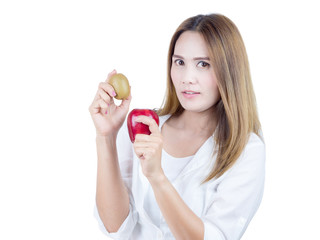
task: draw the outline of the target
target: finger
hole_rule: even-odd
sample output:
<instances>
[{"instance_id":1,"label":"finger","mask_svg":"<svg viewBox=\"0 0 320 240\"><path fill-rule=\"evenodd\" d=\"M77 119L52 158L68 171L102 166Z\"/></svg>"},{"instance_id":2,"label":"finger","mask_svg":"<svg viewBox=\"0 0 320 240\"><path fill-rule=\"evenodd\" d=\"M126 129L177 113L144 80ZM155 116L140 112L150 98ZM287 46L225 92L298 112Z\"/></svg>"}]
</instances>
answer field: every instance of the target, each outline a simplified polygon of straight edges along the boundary
<instances>
[{"instance_id":1,"label":"finger","mask_svg":"<svg viewBox=\"0 0 320 240\"><path fill-rule=\"evenodd\" d=\"M136 122L140 122L144 124L149 126L149 129L152 135L161 135L159 127L156 122L153 118L141 115L139 116L135 119Z\"/></svg>"},{"instance_id":2,"label":"finger","mask_svg":"<svg viewBox=\"0 0 320 240\"><path fill-rule=\"evenodd\" d=\"M114 69L113 71L108 74L107 78L104 83L108 83L110 79L113 75L117 73L118 72ZM104 88L105 85L101 83L99 85L99 89L101 85L102 90L103 89L107 92L108 92L110 96L113 96L113 92L115 93L114 89L112 88L110 92L109 92L105 89ZM98 100L96 99L100 98L99 90L98 90L95 96L94 100Z\"/></svg>"},{"instance_id":3,"label":"finger","mask_svg":"<svg viewBox=\"0 0 320 240\"><path fill-rule=\"evenodd\" d=\"M110 96L111 99L114 96L115 92L113 88L110 84L104 82L100 82L98 86L98 89L96 94L94 100L99 100L97 99L101 98L101 91L103 91Z\"/></svg>"},{"instance_id":4,"label":"finger","mask_svg":"<svg viewBox=\"0 0 320 240\"><path fill-rule=\"evenodd\" d=\"M119 106L120 108L124 108L124 109L128 110L132 99L131 93L131 89L130 91L130 96L129 94L128 98L122 100L120 105Z\"/></svg>"},{"instance_id":5,"label":"finger","mask_svg":"<svg viewBox=\"0 0 320 240\"><path fill-rule=\"evenodd\" d=\"M159 146L159 144L155 142L139 142L135 141L133 145L135 149L136 148L139 149L137 148L152 149L157 149Z\"/></svg>"},{"instance_id":6,"label":"finger","mask_svg":"<svg viewBox=\"0 0 320 240\"><path fill-rule=\"evenodd\" d=\"M117 74L117 71L114 69L113 71L109 73L105 82L107 82L108 83L110 79L113 75Z\"/></svg>"},{"instance_id":7,"label":"finger","mask_svg":"<svg viewBox=\"0 0 320 240\"><path fill-rule=\"evenodd\" d=\"M94 101L98 100L100 97L99 92L99 88L97 92L96 93L96 94L94 98Z\"/></svg>"},{"instance_id":8,"label":"finger","mask_svg":"<svg viewBox=\"0 0 320 240\"><path fill-rule=\"evenodd\" d=\"M99 85L99 89L101 89L105 91L109 96L113 98L115 95L116 97L116 93L114 89L110 84L105 82L101 82Z\"/></svg>"},{"instance_id":9,"label":"finger","mask_svg":"<svg viewBox=\"0 0 320 240\"><path fill-rule=\"evenodd\" d=\"M155 154L156 150L152 148L146 148L140 147L142 148L135 148L135 152L137 156L141 159L146 159Z\"/></svg>"},{"instance_id":10,"label":"finger","mask_svg":"<svg viewBox=\"0 0 320 240\"><path fill-rule=\"evenodd\" d=\"M160 136L152 135L140 134L136 134L135 138L135 142L149 143L150 141L150 143L161 144L162 142L162 138Z\"/></svg>"},{"instance_id":11,"label":"finger","mask_svg":"<svg viewBox=\"0 0 320 240\"><path fill-rule=\"evenodd\" d=\"M89 109L90 112L94 114L100 112L106 114L107 114L107 107L113 103L113 99L106 93L101 89L99 89L92 104ZM105 104L103 102L104 100Z\"/></svg>"},{"instance_id":12,"label":"finger","mask_svg":"<svg viewBox=\"0 0 320 240\"><path fill-rule=\"evenodd\" d=\"M134 150L136 154L139 158L143 157L146 150L145 148L134 148Z\"/></svg>"},{"instance_id":13,"label":"finger","mask_svg":"<svg viewBox=\"0 0 320 240\"><path fill-rule=\"evenodd\" d=\"M108 105L108 103L110 104L112 100L112 98L102 89L100 89L98 90L99 98L102 98Z\"/></svg>"},{"instance_id":14,"label":"finger","mask_svg":"<svg viewBox=\"0 0 320 240\"><path fill-rule=\"evenodd\" d=\"M105 103L103 99L97 99L99 100L94 101L90 107L89 109L90 113L95 114L99 113L102 110L107 108L108 106L106 102Z\"/></svg>"}]
</instances>

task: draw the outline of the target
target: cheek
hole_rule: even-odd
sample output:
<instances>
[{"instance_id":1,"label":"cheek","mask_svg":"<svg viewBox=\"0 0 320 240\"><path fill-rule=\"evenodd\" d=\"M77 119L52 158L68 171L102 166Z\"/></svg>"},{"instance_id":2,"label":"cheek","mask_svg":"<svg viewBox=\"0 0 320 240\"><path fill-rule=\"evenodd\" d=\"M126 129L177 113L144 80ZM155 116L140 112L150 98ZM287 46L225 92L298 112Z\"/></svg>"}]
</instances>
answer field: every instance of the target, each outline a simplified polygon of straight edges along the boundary
<instances>
[{"instance_id":1,"label":"cheek","mask_svg":"<svg viewBox=\"0 0 320 240\"><path fill-rule=\"evenodd\" d=\"M217 85L216 84L212 90L213 92L212 97L213 97L212 101L213 99L213 105L215 105L221 98L219 90Z\"/></svg>"},{"instance_id":2,"label":"cheek","mask_svg":"<svg viewBox=\"0 0 320 240\"><path fill-rule=\"evenodd\" d=\"M216 101L220 99L220 93L216 82L217 82L216 78L208 78L206 82L205 87L207 90L207 95L211 97L213 101Z\"/></svg>"},{"instance_id":3,"label":"cheek","mask_svg":"<svg viewBox=\"0 0 320 240\"><path fill-rule=\"evenodd\" d=\"M220 94L217 84L215 82L211 85L211 89L210 87L212 93L217 97L215 98L220 98Z\"/></svg>"},{"instance_id":4,"label":"cheek","mask_svg":"<svg viewBox=\"0 0 320 240\"><path fill-rule=\"evenodd\" d=\"M210 88L212 92L216 95L219 95L220 96L219 90L217 85L218 84L214 83L210 86L212 87Z\"/></svg>"},{"instance_id":5,"label":"cheek","mask_svg":"<svg viewBox=\"0 0 320 240\"><path fill-rule=\"evenodd\" d=\"M180 80L179 76L178 71L176 71L172 66L171 71L171 78L173 83L175 87L177 87Z\"/></svg>"}]
</instances>

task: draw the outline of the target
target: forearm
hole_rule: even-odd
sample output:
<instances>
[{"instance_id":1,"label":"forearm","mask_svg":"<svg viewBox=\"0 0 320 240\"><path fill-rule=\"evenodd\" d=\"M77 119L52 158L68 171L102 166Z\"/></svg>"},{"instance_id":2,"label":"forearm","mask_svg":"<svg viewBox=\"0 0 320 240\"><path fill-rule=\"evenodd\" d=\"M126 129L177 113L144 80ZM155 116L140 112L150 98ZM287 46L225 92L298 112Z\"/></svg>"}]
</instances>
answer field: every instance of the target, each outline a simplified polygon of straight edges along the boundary
<instances>
[{"instance_id":1,"label":"forearm","mask_svg":"<svg viewBox=\"0 0 320 240\"><path fill-rule=\"evenodd\" d=\"M97 176L96 199L97 207L100 217L106 228L109 232L116 232L119 228L125 219L128 215L129 211L129 198L128 193L124 184L122 180L118 161L116 145L116 137L107 137L97 136L96 140L97 148L98 161Z\"/></svg>"},{"instance_id":2,"label":"forearm","mask_svg":"<svg viewBox=\"0 0 320 240\"><path fill-rule=\"evenodd\" d=\"M181 239L185 240L190 239L195 240L204 238L204 226L202 221L185 203L168 179L163 175L162 177L156 180L151 180L150 182L154 192L156 200L165 219L171 231L177 240Z\"/></svg>"}]
</instances>

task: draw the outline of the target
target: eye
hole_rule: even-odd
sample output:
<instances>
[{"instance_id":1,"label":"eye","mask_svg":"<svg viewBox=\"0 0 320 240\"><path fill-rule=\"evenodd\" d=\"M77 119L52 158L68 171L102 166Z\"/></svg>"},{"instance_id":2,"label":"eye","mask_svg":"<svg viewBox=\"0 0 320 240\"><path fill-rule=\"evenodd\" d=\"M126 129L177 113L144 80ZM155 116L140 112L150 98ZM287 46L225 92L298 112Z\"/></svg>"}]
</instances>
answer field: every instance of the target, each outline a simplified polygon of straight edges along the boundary
<instances>
[{"instance_id":1,"label":"eye","mask_svg":"<svg viewBox=\"0 0 320 240\"><path fill-rule=\"evenodd\" d=\"M176 65L181 66L185 65L184 64L184 61L180 59L177 59L174 61Z\"/></svg>"},{"instance_id":2,"label":"eye","mask_svg":"<svg viewBox=\"0 0 320 240\"><path fill-rule=\"evenodd\" d=\"M210 66L210 64L206 62L202 61L201 61L196 65L202 68L205 68Z\"/></svg>"}]
</instances>

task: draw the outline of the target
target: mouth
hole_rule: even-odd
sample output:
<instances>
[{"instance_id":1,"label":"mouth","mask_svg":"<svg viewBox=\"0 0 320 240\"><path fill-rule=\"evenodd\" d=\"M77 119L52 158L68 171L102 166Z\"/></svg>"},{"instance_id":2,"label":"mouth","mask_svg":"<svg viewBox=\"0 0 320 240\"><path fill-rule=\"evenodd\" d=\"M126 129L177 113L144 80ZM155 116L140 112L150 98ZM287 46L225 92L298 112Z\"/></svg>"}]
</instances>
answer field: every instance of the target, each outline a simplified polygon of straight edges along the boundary
<instances>
[{"instance_id":1,"label":"mouth","mask_svg":"<svg viewBox=\"0 0 320 240\"><path fill-rule=\"evenodd\" d=\"M187 91L182 91L183 96L186 98L192 98L197 96L201 93L199 92L198 92L186 90Z\"/></svg>"},{"instance_id":2,"label":"mouth","mask_svg":"<svg viewBox=\"0 0 320 240\"><path fill-rule=\"evenodd\" d=\"M183 94L193 95L196 94L200 94L200 92L190 91L182 91Z\"/></svg>"}]
</instances>

